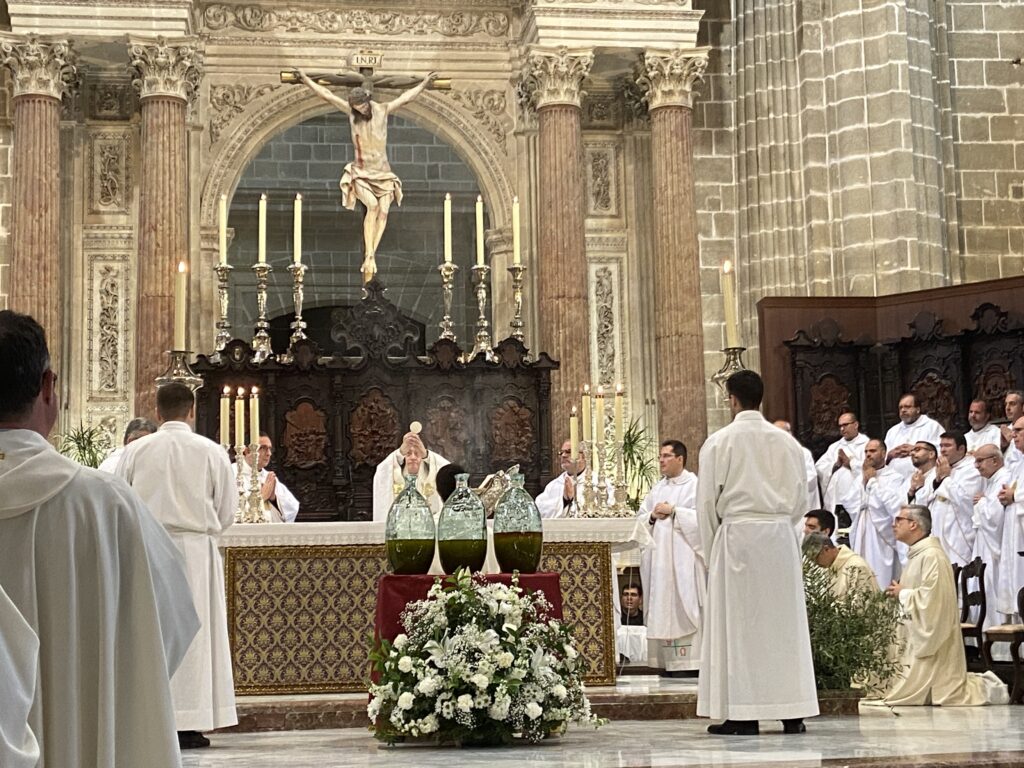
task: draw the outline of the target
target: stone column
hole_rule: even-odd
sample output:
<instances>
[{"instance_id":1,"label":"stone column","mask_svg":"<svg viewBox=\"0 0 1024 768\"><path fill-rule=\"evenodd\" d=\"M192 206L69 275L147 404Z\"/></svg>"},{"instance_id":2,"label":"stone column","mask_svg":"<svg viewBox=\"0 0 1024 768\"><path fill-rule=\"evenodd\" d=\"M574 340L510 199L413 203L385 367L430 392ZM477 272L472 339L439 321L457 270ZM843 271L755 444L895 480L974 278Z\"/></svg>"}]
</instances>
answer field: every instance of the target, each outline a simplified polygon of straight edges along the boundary
<instances>
[{"instance_id":1,"label":"stone column","mask_svg":"<svg viewBox=\"0 0 1024 768\"><path fill-rule=\"evenodd\" d=\"M186 124L189 102L196 94L202 70L202 57L193 39L130 41L128 46L130 62L135 74L133 84L141 94L141 161L138 242L137 304L138 308L135 343L135 415L152 418L155 411L155 379L165 371L169 362L166 353L173 344L173 301L174 277L179 261L190 263L186 227L188 216L187 145Z\"/></svg>"},{"instance_id":2,"label":"stone column","mask_svg":"<svg viewBox=\"0 0 1024 768\"><path fill-rule=\"evenodd\" d=\"M24 40L6 39L0 42L0 56L13 75L14 122L12 213L12 250L10 270L10 309L33 316L46 330L53 365L57 369L62 331L64 298L61 283L59 230L60 222L60 122L62 96L70 92L77 75L77 57L67 41L45 41L31 35Z\"/></svg>"},{"instance_id":3,"label":"stone column","mask_svg":"<svg viewBox=\"0 0 1024 768\"><path fill-rule=\"evenodd\" d=\"M538 251L534 266L537 271L539 315L539 349L560 361L561 367L552 377L551 404L553 439L559 443L568 437L568 417L571 406L578 400L581 386L591 379L587 265L585 241L585 195L581 130L581 84L588 74L593 62L591 51L572 51L560 46L557 50L533 49L528 54L524 83L538 117Z\"/></svg>"},{"instance_id":4,"label":"stone column","mask_svg":"<svg viewBox=\"0 0 1024 768\"><path fill-rule=\"evenodd\" d=\"M667 52L646 52L639 83L646 91L651 123L654 242L654 307L657 320L654 329L657 364L657 383L659 411L658 438L684 440L693 457L707 435L706 390L697 220L695 212L691 128L693 85L702 78L707 64L707 51L673 51Z\"/></svg>"}]
</instances>

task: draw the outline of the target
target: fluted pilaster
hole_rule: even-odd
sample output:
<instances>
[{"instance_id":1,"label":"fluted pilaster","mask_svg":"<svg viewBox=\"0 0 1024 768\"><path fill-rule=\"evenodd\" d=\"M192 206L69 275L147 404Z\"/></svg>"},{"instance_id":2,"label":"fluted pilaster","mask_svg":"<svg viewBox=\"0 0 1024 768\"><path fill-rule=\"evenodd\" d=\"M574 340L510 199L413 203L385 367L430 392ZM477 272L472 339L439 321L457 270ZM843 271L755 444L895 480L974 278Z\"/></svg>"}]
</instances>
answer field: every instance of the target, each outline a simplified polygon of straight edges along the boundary
<instances>
[{"instance_id":1,"label":"fluted pilaster","mask_svg":"<svg viewBox=\"0 0 1024 768\"><path fill-rule=\"evenodd\" d=\"M665 53L647 52L644 57L644 70L638 82L646 91L650 110L654 219L654 300L658 321L654 329L656 353L658 363L659 435L661 439L682 439L694 453L706 437L706 389L697 220L695 211L691 133L693 85L702 78L707 62L705 51L674 51Z\"/></svg>"},{"instance_id":2,"label":"fluted pilaster","mask_svg":"<svg viewBox=\"0 0 1024 768\"><path fill-rule=\"evenodd\" d=\"M524 81L538 115L538 253L536 262L538 281L540 349L560 359L561 368L552 378L552 437L559 442L567 436L569 410L578 397L581 385L591 378L587 266L585 240L585 196L581 132L580 87L592 64L593 58L589 52L571 52L563 47L554 51L531 50Z\"/></svg>"},{"instance_id":3,"label":"fluted pilaster","mask_svg":"<svg viewBox=\"0 0 1024 768\"><path fill-rule=\"evenodd\" d=\"M10 308L33 316L47 331L52 363L57 367L60 354L63 298L61 288L59 236L60 214L60 147L59 124L62 97L75 85L77 57L66 41L46 41L29 35L25 40L9 38L0 42L0 54L4 65L12 72L14 87L14 138L12 164L12 238Z\"/></svg>"},{"instance_id":4,"label":"fluted pilaster","mask_svg":"<svg viewBox=\"0 0 1024 768\"><path fill-rule=\"evenodd\" d=\"M194 97L201 74L202 57L190 41L167 41L161 38L155 41L137 41L129 44L130 60L136 74L133 84L140 91L142 124L140 189L137 332L135 342L136 395L135 414L151 417L155 404L155 380L167 367L168 359L165 352L171 348L173 340L174 277L179 261L190 262L186 231L188 204L186 119L189 99Z\"/></svg>"}]
</instances>

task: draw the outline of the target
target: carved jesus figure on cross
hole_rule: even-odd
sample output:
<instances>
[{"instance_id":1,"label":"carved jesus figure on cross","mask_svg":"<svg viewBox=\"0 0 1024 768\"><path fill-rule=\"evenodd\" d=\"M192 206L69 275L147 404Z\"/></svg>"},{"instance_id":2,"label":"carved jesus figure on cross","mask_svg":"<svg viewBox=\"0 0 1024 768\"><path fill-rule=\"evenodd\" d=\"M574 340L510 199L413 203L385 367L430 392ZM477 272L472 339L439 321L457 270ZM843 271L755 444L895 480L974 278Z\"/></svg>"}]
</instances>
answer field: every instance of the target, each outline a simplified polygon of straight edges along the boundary
<instances>
[{"instance_id":1,"label":"carved jesus figure on cross","mask_svg":"<svg viewBox=\"0 0 1024 768\"><path fill-rule=\"evenodd\" d=\"M340 97L302 71L295 70L299 80L325 101L334 106L349 117L355 156L354 160L345 166L340 182L343 206L352 211L358 199L366 208L363 230L364 258L361 270L365 284L377 273L375 255L386 225L391 204L402 205L402 182L392 171L387 158L386 146L389 114L419 96L436 79L436 72L429 73L416 85L388 102L379 102L372 99L372 85L392 85L395 78L382 78L360 77L362 84L350 89L347 100ZM317 80L338 84L353 85L342 76L326 77L317 75Z\"/></svg>"}]
</instances>

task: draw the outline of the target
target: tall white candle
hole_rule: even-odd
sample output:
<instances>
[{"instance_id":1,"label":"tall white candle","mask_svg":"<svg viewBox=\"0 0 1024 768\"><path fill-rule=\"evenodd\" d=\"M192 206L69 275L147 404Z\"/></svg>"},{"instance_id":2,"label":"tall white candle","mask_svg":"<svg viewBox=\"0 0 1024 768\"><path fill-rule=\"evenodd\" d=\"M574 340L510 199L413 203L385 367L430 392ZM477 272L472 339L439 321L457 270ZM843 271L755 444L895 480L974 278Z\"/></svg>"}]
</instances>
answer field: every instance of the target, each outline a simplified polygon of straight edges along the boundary
<instances>
[{"instance_id":1,"label":"tall white candle","mask_svg":"<svg viewBox=\"0 0 1024 768\"><path fill-rule=\"evenodd\" d=\"M452 203L450 194L446 192L444 203L443 229L444 231L444 260L447 264L452 262Z\"/></svg>"},{"instance_id":2,"label":"tall white candle","mask_svg":"<svg viewBox=\"0 0 1024 768\"><path fill-rule=\"evenodd\" d=\"M219 205L219 260L221 265L227 265L227 237L226 233L227 215L227 203L226 194L222 194L220 198Z\"/></svg>"},{"instance_id":3,"label":"tall white candle","mask_svg":"<svg viewBox=\"0 0 1024 768\"><path fill-rule=\"evenodd\" d=\"M581 408L583 434L582 438L584 442L591 442L592 438L591 403L590 389L589 384L584 384L583 388Z\"/></svg>"},{"instance_id":4,"label":"tall white candle","mask_svg":"<svg viewBox=\"0 0 1024 768\"><path fill-rule=\"evenodd\" d=\"M178 272L176 276L174 296L174 330L173 349L178 350L184 350L186 341L186 307L187 275L185 262L181 261L178 266Z\"/></svg>"},{"instance_id":5,"label":"tall white candle","mask_svg":"<svg viewBox=\"0 0 1024 768\"><path fill-rule=\"evenodd\" d=\"M302 194L296 194L294 203L293 222L293 239L294 251L293 258L294 264L298 265L302 263Z\"/></svg>"},{"instance_id":6,"label":"tall white candle","mask_svg":"<svg viewBox=\"0 0 1024 768\"><path fill-rule=\"evenodd\" d=\"M735 272L731 260L726 260L722 266L721 279L721 284L723 299L726 339L726 347L740 347L736 305L735 282Z\"/></svg>"},{"instance_id":7,"label":"tall white candle","mask_svg":"<svg viewBox=\"0 0 1024 768\"><path fill-rule=\"evenodd\" d=\"M222 445L230 445L230 396L231 392L230 387L225 386L220 401L220 441Z\"/></svg>"},{"instance_id":8,"label":"tall white candle","mask_svg":"<svg viewBox=\"0 0 1024 768\"><path fill-rule=\"evenodd\" d=\"M513 247L513 265L521 265L520 221L520 204L517 196L513 198L512 211L512 225Z\"/></svg>"},{"instance_id":9,"label":"tall white candle","mask_svg":"<svg viewBox=\"0 0 1024 768\"><path fill-rule=\"evenodd\" d=\"M259 443L260 421L260 417L259 396L258 387L253 386L251 390L250 401L250 433L249 438L252 443Z\"/></svg>"},{"instance_id":10,"label":"tall white candle","mask_svg":"<svg viewBox=\"0 0 1024 768\"><path fill-rule=\"evenodd\" d=\"M235 403L235 446L245 446L245 388L239 387L236 394ZM242 456L237 456L236 459L240 461Z\"/></svg>"},{"instance_id":11,"label":"tall white candle","mask_svg":"<svg viewBox=\"0 0 1024 768\"><path fill-rule=\"evenodd\" d=\"M616 390L614 404L614 428L616 445L622 446L623 441L623 436L624 426L623 422L624 414L624 393L621 385L617 385Z\"/></svg>"},{"instance_id":12,"label":"tall white candle","mask_svg":"<svg viewBox=\"0 0 1024 768\"><path fill-rule=\"evenodd\" d=\"M602 386L598 386L595 398L595 442L600 443L604 443L605 407L605 399Z\"/></svg>"},{"instance_id":13,"label":"tall white candle","mask_svg":"<svg viewBox=\"0 0 1024 768\"><path fill-rule=\"evenodd\" d=\"M571 407L570 424L571 459L575 462L577 460L579 452L579 428L577 410L575 406Z\"/></svg>"},{"instance_id":14,"label":"tall white candle","mask_svg":"<svg viewBox=\"0 0 1024 768\"><path fill-rule=\"evenodd\" d=\"M476 206L476 264L482 267L485 263L484 236L484 223L483 204L482 197L478 195Z\"/></svg>"},{"instance_id":15,"label":"tall white candle","mask_svg":"<svg viewBox=\"0 0 1024 768\"><path fill-rule=\"evenodd\" d=\"M262 264L266 262L266 224L267 196L263 192L259 201L258 224L258 262Z\"/></svg>"}]
</instances>

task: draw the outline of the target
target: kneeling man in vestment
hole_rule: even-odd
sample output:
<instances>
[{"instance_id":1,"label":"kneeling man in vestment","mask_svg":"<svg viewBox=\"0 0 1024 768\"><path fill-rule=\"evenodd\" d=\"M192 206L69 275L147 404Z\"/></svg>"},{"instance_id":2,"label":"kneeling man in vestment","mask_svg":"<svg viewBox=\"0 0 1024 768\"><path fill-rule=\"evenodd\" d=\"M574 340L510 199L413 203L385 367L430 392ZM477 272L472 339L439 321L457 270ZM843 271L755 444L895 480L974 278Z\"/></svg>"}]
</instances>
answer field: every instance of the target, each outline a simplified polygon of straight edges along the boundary
<instances>
[{"instance_id":1,"label":"kneeling man in vestment","mask_svg":"<svg viewBox=\"0 0 1024 768\"><path fill-rule=\"evenodd\" d=\"M833 578L832 591L837 599L841 599L853 588L861 587L878 591L877 578L867 562L861 557L844 545L837 547L825 533L813 532L806 535L802 547L804 555L818 566L828 570Z\"/></svg>"}]
</instances>

